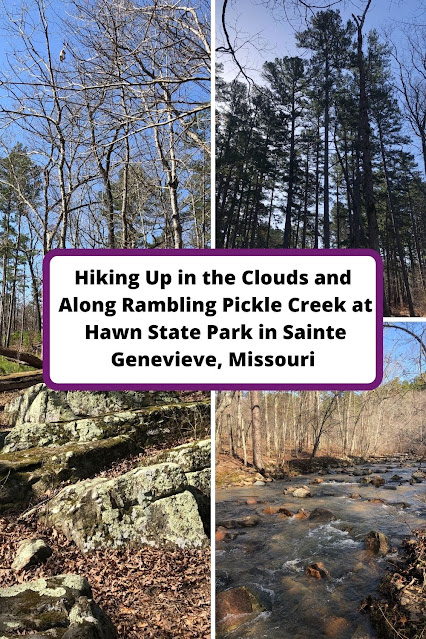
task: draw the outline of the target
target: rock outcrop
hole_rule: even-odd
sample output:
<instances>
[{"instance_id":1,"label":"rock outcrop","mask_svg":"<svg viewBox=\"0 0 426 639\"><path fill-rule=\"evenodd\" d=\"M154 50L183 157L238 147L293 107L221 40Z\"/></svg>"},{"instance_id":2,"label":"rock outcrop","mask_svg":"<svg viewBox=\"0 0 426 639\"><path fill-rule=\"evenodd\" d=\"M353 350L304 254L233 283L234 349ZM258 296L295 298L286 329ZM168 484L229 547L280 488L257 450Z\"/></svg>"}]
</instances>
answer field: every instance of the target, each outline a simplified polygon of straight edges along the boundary
<instances>
[{"instance_id":1,"label":"rock outcrop","mask_svg":"<svg viewBox=\"0 0 426 639\"><path fill-rule=\"evenodd\" d=\"M93 476L113 462L141 451L145 446L172 443L187 433L202 439L208 431L210 419L209 401L179 403L175 393L94 392L60 392L48 390L42 383L28 389L6 407L6 413L15 425L5 439L3 448L0 454L0 511L18 509L65 481L75 481ZM194 485L192 490L195 496L200 496L200 489ZM208 481L197 476L190 483Z\"/></svg>"},{"instance_id":2,"label":"rock outcrop","mask_svg":"<svg viewBox=\"0 0 426 639\"><path fill-rule=\"evenodd\" d=\"M187 425L193 427L198 425L204 431L209 419L209 402L179 403L177 397L164 393L146 393L120 392L113 393L67 392L51 391L41 384L30 388L21 396L12 401L6 408L6 415L14 427L5 439L2 452L6 454L27 449L103 440L122 435L131 436L134 442L139 445L170 440ZM154 403L148 406L149 401Z\"/></svg>"},{"instance_id":3,"label":"rock outcrop","mask_svg":"<svg viewBox=\"0 0 426 639\"><path fill-rule=\"evenodd\" d=\"M117 633L109 618L93 600L90 586L85 579L76 575L69 574L55 576L0 589L0 634L3 639L11 639L16 636L30 633L33 639L53 638L58 639L117 639Z\"/></svg>"},{"instance_id":4,"label":"rock outcrop","mask_svg":"<svg viewBox=\"0 0 426 639\"><path fill-rule=\"evenodd\" d=\"M162 546L194 547L207 545L208 541L203 522L203 508L210 498L210 440L204 440L196 443L187 444L163 453L150 460L150 465L139 466L127 473L111 479L102 477L83 481L64 488L50 501L43 514L49 524L60 530L84 551L102 547L118 547L126 544Z\"/></svg>"},{"instance_id":5,"label":"rock outcrop","mask_svg":"<svg viewBox=\"0 0 426 639\"><path fill-rule=\"evenodd\" d=\"M5 407L5 414L6 422L11 426L26 423L50 423L71 421L83 417L98 417L103 415L157 405L163 405L180 402L176 392L145 392L127 391L123 392L81 391L55 391L50 389L44 384L38 384L29 388L21 395L17 397Z\"/></svg>"}]
</instances>

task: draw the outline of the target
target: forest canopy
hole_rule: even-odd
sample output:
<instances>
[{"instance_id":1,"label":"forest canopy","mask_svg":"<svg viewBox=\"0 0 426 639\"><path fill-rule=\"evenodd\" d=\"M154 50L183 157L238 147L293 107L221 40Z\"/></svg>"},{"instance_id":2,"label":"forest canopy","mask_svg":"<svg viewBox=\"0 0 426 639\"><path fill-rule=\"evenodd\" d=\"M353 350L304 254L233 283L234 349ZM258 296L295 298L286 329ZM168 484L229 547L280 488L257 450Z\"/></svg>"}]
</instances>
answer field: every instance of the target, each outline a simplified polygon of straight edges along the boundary
<instances>
[{"instance_id":1,"label":"forest canopy","mask_svg":"<svg viewBox=\"0 0 426 639\"><path fill-rule=\"evenodd\" d=\"M2 59L0 70L0 346L18 342L22 347L27 331L39 333L41 326L41 256L53 248L203 248L209 245L210 207L210 8L206 1L178 2L139 0L71 0L64 2L36 0L30 4L3 2L0 26Z\"/></svg>"}]
</instances>

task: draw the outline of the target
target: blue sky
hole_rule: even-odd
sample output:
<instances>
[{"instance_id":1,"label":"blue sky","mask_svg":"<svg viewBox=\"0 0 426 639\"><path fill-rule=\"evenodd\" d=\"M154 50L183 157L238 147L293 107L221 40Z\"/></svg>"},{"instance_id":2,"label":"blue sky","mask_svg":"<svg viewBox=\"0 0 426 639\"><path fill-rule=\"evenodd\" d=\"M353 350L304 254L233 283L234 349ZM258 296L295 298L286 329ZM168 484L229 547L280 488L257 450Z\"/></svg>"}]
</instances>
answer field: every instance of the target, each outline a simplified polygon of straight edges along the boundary
<instances>
[{"instance_id":1,"label":"blue sky","mask_svg":"<svg viewBox=\"0 0 426 639\"><path fill-rule=\"evenodd\" d=\"M227 10L227 15L230 35L232 40L238 34L237 40L240 61L251 69L253 79L258 80L260 75L254 70L260 69L264 61L287 55L302 54L295 44L295 32L305 26L299 14L290 8L286 14L281 10L270 11L258 0L231 0ZM426 5L423 0L373 0L367 16L365 30L376 29L384 35L390 33L396 45L403 43L403 29L414 23L426 25ZM365 6L365 0L344 0L333 7L339 9L344 20L351 18L352 13L360 14ZM222 42L221 24L222 0L216 0L216 46L220 46ZM225 62L226 77L230 80L235 74L235 67L225 58L218 56L217 60Z\"/></svg>"},{"instance_id":2,"label":"blue sky","mask_svg":"<svg viewBox=\"0 0 426 639\"><path fill-rule=\"evenodd\" d=\"M384 328L384 348L385 374L390 378L397 377L410 380L417 376L420 372L425 372L426 362L425 356L421 354L420 346L414 338L400 329L392 328ZM405 327L414 332L425 341L426 339L426 322L397 322L401 327Z\"/></svg>"}]
</instances>

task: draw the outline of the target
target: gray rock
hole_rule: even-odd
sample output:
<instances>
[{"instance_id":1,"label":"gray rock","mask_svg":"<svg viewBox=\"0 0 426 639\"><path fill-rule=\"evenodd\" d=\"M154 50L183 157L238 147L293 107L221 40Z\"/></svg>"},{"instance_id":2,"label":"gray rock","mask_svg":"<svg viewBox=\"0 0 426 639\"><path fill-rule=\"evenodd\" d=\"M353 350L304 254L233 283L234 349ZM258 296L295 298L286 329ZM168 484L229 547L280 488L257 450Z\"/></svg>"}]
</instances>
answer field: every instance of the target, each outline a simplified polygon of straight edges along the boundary
<instances>
[{"instance_id":1,"label":"gray rock","mask_svg":"<svg viewBox=\"0 0 426 639\"><path fill-rule=\"evenodd\" d=\"M102 547L118 547L128 544L139 546L150 545L158 547L177 546L182 548L202 546L208 543L197 502L191 489L206 490L207 480L206 473L197 477L190 473L188 478L181 466L175 463L166 462L148 466L140 466L122 475L111 479L99 477L66 487L53 498L45 509L46 520L75 542L78 547L84 551ZM206 451L207 445L205 441L192 445L194 457L198 459L199 449ZM187 469L191 467L188 457L184 455ZM169 451L172 457L175 452L181 454L183 450ZM199 462L194 461L193 467L198 467Z\"/></svg>"},{"instance_id":2,"label":"gray rock","mask_svg":"<svg viewBox=\"0 0 426 639\"><path fill-rule=\"evenodd\" d=\"M293 492L293 496L297 498L304 498L311 497L311 493L308 487L303 486L305 487L298 488Z\"/></svg>"},{"instance_id":3,"label":"gray rock","mask_svg":"<svg viewBox=\"0 0 426 639\"><path fill-rule=\"evenodd\" d=\"M47 558L51 556L53 552L51 548L42 540L38 539L30 539L21 543L11 567L13 571L20 572L33 565L44 562Z\"/></svg>"},{"instance_id":4,"label":"gray rock","mask_svg":"<svg viewBox=\"0 0 426 639\"><path fill-rule=\"evenodd\" d=\"M77 575L67 574L24 583L0 590L0 633L5 636L31 633L31 637L47 638L78 639L117 639L117 633L109 618L92 600L91 588L87 581Z\"/></svg>"},{"instance_id":5,"label":"gray rock","mask_svg":"<svg viewBox=\"0 0 426 639\"><path fill-rule=\"evenodd\" d=\"M47 422L25 421L16 425L5 438L2 453L7 453L39 447L64 445L72 442L81 443L102 440L122 435L131 436L135 444L144 445L160 441L169 441L182 431L186 425L198 430L199 436L204 436L210 419L210 408L207 402L175 404L122 411L98 417Z\"/></svg>"},{"instance_id":6,"label":"gray rock","mask_svg":"<svg viewBox=\"0 0 426 639\"><path fill-rule=\"evenodd\" d=\"M41 423L66 422L81 417L97 417L111 413L138 409L149 406L158 405L166 405L179 402L177 392L144 392L126 391L122 392L56 391L49 389L43 384L38 384L27 389L5 407L5 417L8 424L13 426L24 423Z\"/></svg>"}]
</instances>

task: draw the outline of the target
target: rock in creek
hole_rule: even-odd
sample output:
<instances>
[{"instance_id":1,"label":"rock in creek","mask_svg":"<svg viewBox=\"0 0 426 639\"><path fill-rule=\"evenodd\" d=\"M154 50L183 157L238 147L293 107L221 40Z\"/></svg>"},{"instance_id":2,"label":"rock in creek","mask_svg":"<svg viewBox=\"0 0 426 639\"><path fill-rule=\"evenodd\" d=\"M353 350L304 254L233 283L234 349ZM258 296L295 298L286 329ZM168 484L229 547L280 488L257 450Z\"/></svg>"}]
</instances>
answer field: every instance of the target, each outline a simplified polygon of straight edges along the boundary
<instances>
[{"instance_id":1,"label":"rock in creek","mask_svg":"<svg viewBox=\"0 0 426 639\"><path fill-rule=\"evenodd\" d=\"M306 486L302 486L304 487L298 488L293 492L293 496L297 498L304 498L311 497L311 493L308 487Z\"/></svg>"},{"instance_id":2,"label":"rock in creek","mask_svg":"<svg viewBox=\"0 0 426 639\"><path fill-rule=\"evenodd\" d=\"M329 571L327 570L322 562L313 563L305 568L305 574L309 576L313 577L317 579L322 579L330 577Z\"/></svg>"},{"instance_id":3,"label":"rock in creek","mask_svg":"<svg viewBox=\"0 0 426 639\"><path fill-rule=\"evenodd\" d=\"M310 521L315 521L321 523L325 523L336 519L334 513L327 509L323 508L315 508L310 514Z\"/></svg>"},{"instance_id":4,"label":"rock in creek","mask_svg":"<svg viewBox=\"0 0 426 639\"><path fill-rule=\"evenodd\" d=\"M426 473L425 473L421 471L417 471L413 473L410 480L410 484L412 485L416 483L422 483L425 478L426 480Z\"/></svg>"},{"instance_id":5,"label":"rock in creek","mask_svg":"<svg viewBox=\"0 0 426 639\"><path fill-rule=\"evenodd\" d=\"M385 480L383 477L379 476L374 476L371 480L370 484L374 486L375 487L379 487L384 485L385 484Z\"/></svg>"},{"instance_id":6,"label":"rock in creek","mask_svg":"<svg viewBox=\"0 0 426 639\"><path fill-rule=\"evenodd\" d=\"M68 574L55 576L0 589L0 633L3 639L7 639L29 633L32 638L77 639L117 639L117 633L109 618L92 599L91 587L85 579L77 575Z\"/></svg>"},{"instance_id":7,"label":"rock in creek","mask_svg":"<svg viewBox=\"0 0 426 639\"><path fill-rule=\"evenodd\" d=\"M217 522L217 526L228 529L236 528L240 528L253 527L258 525L260 521L260 518L255 516L248 516L243 518L226 520L221 520Z\"/></svg>"},{"instance_id":8,"label":"rock in creek","mask_svg":"<svg viewBox=\"0 0 426 639\"><path fill-rule=\"evenodd\" d=\"M207 478L210 474L210 440L187 444L156 456L161 463L138 467L122 475L111 479L100 477L65 487L49 503L42 512L46 522L61 531L83 551L104 547L117 547L128 544L162 547L194 547L207 545L208 541L194 492L203 495L203 490L207 490ZM189 451L192 451L194 461L191 466ZM167 460L180 460L182 465Z\"/></svg>"},{"instance_id":9,"label":"rock in creek","mask_svg":"<svg viewBox=\"0 0 426 639\"><path fill-rule=\"evenodd\" d=\"M383 555L388 553L390 549L390 544L388 539L386 535L379 531L370 531L367 535L365 540L366 548L376 554L381 554Z\"/></svg>"},{"instance_id":10,"label":"rock in creek","mask_svg":"<svg viewBox=\"0 0 426 639\"><path fill-rule=\"evenodd\" d=\"M252 618L265 609L258 599L244 586L237 588L233 588L217 593L216 598L216 613L217 627L219 636L223 636L227 634Z\"/></svg>"},{"instance_id":11,"label":"rock in creek","mask_svg":"<svg viewBox=\"0 0 426 639\"><path fill-rule=\"evenodd\" d=\"M22 542L19 547L15 558L11 567L13 571L20 572L33 565L43 562L52 555L52 550L43 540L37 539L30 539Z\"/></svg>"}]
</instances>

